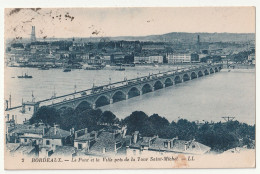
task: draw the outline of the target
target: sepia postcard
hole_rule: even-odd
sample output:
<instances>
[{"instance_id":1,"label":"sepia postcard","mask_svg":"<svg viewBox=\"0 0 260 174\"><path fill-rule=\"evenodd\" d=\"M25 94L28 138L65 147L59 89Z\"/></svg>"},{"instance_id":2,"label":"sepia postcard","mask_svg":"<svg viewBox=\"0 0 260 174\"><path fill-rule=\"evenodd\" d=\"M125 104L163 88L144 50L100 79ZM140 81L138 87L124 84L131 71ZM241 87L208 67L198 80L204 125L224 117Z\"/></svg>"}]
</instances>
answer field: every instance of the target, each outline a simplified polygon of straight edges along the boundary
<instances>
[{"instance_id":1,"label":"sepia postcard","mask_svg":"<svg viewBox=\"0 0 260 174\"><path fill-rule=\"evenodd\" d=\"M130 169L179 168L255 168L256 107L255 40L255 7L133 7L93 8L4 8L4 39L5 43L4 62L4 129L4 151L5 169L14 170L19 169Z\"/></svg>"}]
</instances>

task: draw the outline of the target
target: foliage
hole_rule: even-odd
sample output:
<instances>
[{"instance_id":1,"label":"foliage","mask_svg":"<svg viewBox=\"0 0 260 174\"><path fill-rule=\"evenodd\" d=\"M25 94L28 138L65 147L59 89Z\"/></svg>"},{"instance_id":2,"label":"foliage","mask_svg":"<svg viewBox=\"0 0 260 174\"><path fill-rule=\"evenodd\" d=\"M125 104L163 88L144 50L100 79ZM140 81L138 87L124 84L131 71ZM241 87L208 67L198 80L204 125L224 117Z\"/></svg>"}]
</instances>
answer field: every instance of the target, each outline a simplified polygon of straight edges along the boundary
<instances>
[{"instance_id":1,"label":"foliage","mask_svg":"<svg viewBox=\"0 0 260 174\"><path fill-rule=\"evenodd\" d=\"M126 125L128 129L127 134L133 134L134 131L139 131L142 136L152 136L157 135L161 138L172 138L177 137L182 140L191 140L193 139L212 148L212 150L219 151L224 151L228 149L240 146L254 147L253 141L251 141L255 139L255 127L244 123L240 123L237 121L231 121L223 123L219 122L209 124L208 122L199 125L194 122L191 122L185 119L181 119L176 122L173 121L169 124L168 120L163 117L159 116L158 114L154 114L149 117L144 113L140 111L135 111L129 116L122 120L122 123Z\"/></svg>"},{"instance_id":2,"label":"foliage","mask_svg":"<svg viewBox=\"0 0 260 174\"><path fill-rule=\"evenodd\" d=\"M119 122L115 115L110 111L106 111L101 114L101 119L100 117L99 122L105 124L112 125Z\"/></svg>"},{"instance_id":3,"label":"foliage","mask_svg":"<svg viewBox=\"0 0 260 174\"><path fill-rule=\"evenodd\" d=\"M59 112L56 111L56 109L45 106L41 107L40 107L36 113L34 113L30 120L29 120L31 124L36 123L42 122L46 124L53 125L54 123L58 123L60 120L60 116Z\"/></svg>"},{"instance_id":4,"label":"foliage","mask_svg":"<svg viewBox=\"0 0 260 174\"><path fill-rule=\"evenodd\" d=\"M245 145L250 148L254 148L255 132L255 125L252 126L247 124L236 121L231 121L223 123L220 122L216 123L212 123L196 124L195 122L191 122L185 119L181 119L176 122L169 123L167 119L156 114L149 116L145 113L141 111L137 111L133 112L128 116L120 121L111 111L107 111L103 112L99 109L95 110L91 109L87 109L83 111L76 110L69 108L58 111L53 108L43 106L34 114L30 120L30 124L42 122L52 126L54 123L59 124L62 129L69 130L73 127L76 130L86 128L90 131L94 130L98 130L106 125L110 126L114 124L127 125L127 134L132 135L135 131L139 131L142 136L152 136L157 135L161 138L172 138L177 137L182 140L190 140L195 139L199 142L208 146L213 150L218 151L224 151L231 148Z\"/></svg>"}]
</instances>

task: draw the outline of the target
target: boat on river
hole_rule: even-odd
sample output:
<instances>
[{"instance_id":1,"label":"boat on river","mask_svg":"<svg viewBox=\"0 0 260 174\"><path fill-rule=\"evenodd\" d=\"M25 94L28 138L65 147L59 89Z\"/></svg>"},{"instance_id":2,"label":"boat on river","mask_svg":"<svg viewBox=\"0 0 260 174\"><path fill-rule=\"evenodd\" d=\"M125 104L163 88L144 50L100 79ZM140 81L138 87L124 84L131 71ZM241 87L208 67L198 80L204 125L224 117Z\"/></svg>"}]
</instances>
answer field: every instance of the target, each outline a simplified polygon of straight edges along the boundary
<instances>
[{"instance_id":1,"label":"boat on river","mask_svg":"<svg viewBox=\"0 0 260 174\"><path fill-rule=\"evenodd\" d=\"M93 65L89 66L87 66L86 65L85 70L100 70L104 68L106 66L100 65Z\"/></svg>"},{"instance_id":2,"label":"boat on river","mask_svg":"<svg viewBox=\"0 0 260 174\"><path fill-rule=\"evenodd\" d=\"M39 70L49 70L49 66L48 68L45 64L44 66L39 67Z\"/></svg>"},{"instance_id":3,"label":"boat on river","mask_svg":"<svg viewBox=\"0 0 260 174\"><path fill-rule=\"evenodd\" d=\"M66 68L62 71L65 72L70 72L71 70L71 68Z\"/></svg>"},{"instance_id":4,"label":"boat on river","mask_svg":"<svg viewBox=\"0 0 260 174\"><path fill-rule=\"evenodd\" d=\"M25 73L23 76L23 74L20 76L16 76L19 78L32 78L32 76Z\"/></svg>"}]
</instances>

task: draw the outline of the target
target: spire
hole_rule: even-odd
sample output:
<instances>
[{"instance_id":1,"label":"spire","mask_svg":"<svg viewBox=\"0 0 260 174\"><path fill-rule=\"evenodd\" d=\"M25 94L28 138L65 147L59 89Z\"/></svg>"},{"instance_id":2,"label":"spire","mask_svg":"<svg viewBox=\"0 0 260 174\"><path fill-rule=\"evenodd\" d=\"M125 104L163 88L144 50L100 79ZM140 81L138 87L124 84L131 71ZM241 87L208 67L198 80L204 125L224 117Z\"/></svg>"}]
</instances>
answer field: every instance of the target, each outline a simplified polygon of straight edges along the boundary
<instances>
[{"instance_id":1,"label":"spire","mask_svg":"<svg viewBox=\"0 0 260 174\"><path fill-rule=\"evenodd\" d=\"M36 40L35 30L35 26L32 26L31 37L31 42L35 42Z\"/></svg>"}]
</instances>

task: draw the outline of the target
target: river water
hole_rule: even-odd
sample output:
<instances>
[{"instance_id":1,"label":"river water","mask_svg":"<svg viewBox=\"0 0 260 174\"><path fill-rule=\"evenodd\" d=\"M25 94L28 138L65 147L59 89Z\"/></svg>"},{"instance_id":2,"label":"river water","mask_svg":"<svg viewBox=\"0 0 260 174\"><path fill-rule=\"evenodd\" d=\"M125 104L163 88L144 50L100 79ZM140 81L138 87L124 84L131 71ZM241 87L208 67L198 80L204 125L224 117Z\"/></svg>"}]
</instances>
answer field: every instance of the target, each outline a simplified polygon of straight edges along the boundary
<instances>
[{"instance_id":1,"label":"river water","mask_svg":"<svg viewBox=\"0 0 260 174\"><path fill-rule=\"evenodd\" d=\"M214 74L189 81L150 93L106 106L101 107L102 110L110 110L120 118L124 118L129 115L134 111L138 110L143 111L149 115L156 113L167 118L170 121L175 121L180 118L184 118L193 121L197 120L214 121L223 121L222 116L234 116L236 120L251 124L255 123L255 70L233 70L229 72L223 70L219 73ZM52 97L55 90L56 96L90 88L94 85L103 85L109 83L110 77L112 82L121 81L126 77L129 79L147 75L150 73L156 73L176 69L176 67L170 66L161 66L157 67L147 66L145 67L127 67L125 71L114 71L115 67L107 67L106 69L97 71L89 70L75 70L65 73L60 69L41 70L30 68L23 68L5 67L5 99L8 99L11 93L12 99L12 106L21 105L21 101L30 101L32 98L32 91L36 101ZM23 73L27 73L34 77L31 79L20 79L16 77Z\"/></svg>"}]
</instances>

